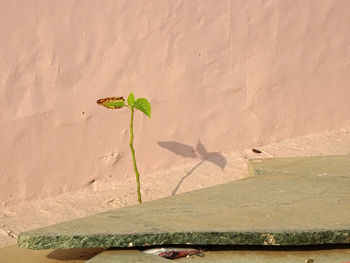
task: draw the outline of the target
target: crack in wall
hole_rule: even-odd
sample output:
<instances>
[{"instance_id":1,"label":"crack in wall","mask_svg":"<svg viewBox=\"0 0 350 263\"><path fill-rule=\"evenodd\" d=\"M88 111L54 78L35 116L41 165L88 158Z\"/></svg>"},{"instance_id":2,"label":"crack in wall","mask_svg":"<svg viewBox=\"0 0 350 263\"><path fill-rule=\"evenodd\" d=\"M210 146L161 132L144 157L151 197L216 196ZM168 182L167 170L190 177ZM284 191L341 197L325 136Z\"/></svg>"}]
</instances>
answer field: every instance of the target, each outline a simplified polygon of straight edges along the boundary
<instances>
[{"instance_id":1,"label":"crack in wall","mask_svg":"<svg viewBox=\"0 0 350 263\"><path fill-rule=\"evenodd\" d=\"M0 231L2 232L9 237L14 239L17 240L18 235L16 234L10 229L5 225L1 225L0 227Z\"/></svg>"}]
</instances>

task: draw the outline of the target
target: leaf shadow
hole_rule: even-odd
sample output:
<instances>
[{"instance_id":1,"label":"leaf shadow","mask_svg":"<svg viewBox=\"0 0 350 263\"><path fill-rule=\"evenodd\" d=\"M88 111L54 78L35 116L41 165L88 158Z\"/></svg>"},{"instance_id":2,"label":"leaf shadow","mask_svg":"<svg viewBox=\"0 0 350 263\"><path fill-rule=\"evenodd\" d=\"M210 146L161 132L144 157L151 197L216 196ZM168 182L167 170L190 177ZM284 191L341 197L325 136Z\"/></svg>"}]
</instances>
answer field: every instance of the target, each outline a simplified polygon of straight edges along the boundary
<instances>
[{"instance_id":1,"label":"leaf shadow","mask_svg":"<svg viewBox=\"0 0 350 263\"><path fill-rule=\"evenodd\" d=\"M185 179L189 177L196 169L206 161L210 162L214 164L224 170L227 162L226 158L218 152L208 152L204 145L199 141L198 142L195 148L189 145L173 141L159 141L158 145L172 152L185 158L191 158L195 159L198 158L202 160L196 165L184 176L180 180L177 185L172 192L172 195L175 195Z\"/></svg>"}]
</instances>

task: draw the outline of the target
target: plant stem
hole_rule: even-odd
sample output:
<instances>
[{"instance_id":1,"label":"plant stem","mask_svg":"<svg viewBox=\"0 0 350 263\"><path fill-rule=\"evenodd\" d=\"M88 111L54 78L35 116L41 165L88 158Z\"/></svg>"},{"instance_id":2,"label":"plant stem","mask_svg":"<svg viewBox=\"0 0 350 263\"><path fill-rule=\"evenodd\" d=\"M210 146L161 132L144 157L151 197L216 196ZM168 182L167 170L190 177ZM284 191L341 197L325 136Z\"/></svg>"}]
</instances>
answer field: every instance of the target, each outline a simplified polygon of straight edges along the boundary
<instances>
[{"instance_id":1,"label":"plant stem","mask_svg":"<svg viewBox=\"0 0 350 263\"><path fill-rule=\"evenodd\" d=\"M142 203L140 188L140 180L139 178L140 176L137 168L135 156L135 151L133 147L133 141L134 137L133 130L133 121L134 111L134 107L131 107L131 113L130 130L130 142L129 144L131 151L133 162L133 166L135 171L136 177L137 186L138 202L141 203Z\"/></svg>"}]
</instances>

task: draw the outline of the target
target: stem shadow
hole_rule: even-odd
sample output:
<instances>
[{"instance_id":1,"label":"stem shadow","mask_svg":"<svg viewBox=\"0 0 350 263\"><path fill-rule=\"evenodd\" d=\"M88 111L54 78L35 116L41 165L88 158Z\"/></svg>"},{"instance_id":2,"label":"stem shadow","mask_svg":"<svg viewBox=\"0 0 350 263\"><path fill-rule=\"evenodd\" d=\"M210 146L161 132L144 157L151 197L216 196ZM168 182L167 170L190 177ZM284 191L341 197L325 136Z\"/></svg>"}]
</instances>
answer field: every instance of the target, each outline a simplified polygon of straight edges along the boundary
<instances>
[{"instance_id":1,"label":"stem shadow","mask_svg":"<svg viewBox=\"0 0 350 263\"><path fill-rule=\"evenodd\" d=\"M208 161L218 166L223 170L225 168L227 161L224 156L217 152L208 152L202 143L199 140L195 148L189 145L173 141L159 141L158 145L172 152L185 158L199 158L202 160L198 164L193 167L186 175L181 178L177 185L172 192L172 195L175 195L180 187L183 183L185 179L189 177L196 169L206 161Z\"/></svg>"}]
</instances>

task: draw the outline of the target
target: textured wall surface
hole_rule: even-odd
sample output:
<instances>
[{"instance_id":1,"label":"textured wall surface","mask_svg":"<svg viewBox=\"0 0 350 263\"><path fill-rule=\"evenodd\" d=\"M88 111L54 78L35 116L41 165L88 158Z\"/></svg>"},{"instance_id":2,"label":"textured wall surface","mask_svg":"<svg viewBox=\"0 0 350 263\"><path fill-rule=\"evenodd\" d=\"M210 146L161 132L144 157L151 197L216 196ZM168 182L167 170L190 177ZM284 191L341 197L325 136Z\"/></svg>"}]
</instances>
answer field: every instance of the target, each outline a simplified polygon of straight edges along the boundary
<instances>
[{"instance_id":1,"label":"textured wall surface","mask_svg":"<svg viewBox=\"0 0 350 263\"><path fill-rule=\"evenodd\" d=\"M159 146L156 142L165 141L178 142L193 146L200 140L208 151L234 151L316 131L348 125L350 120L350 1L344 0L251 0L204 0L162 0L140 1L135 0L41 1L0 0L0 205L15 203L23 200L43 197L80 188L97 178L121 180L133 175L128 144L128 128L129 114L127 110L113 111L97 106L95 100L113 95L126 97L131 89L139 97L149 98L152 105L152 120L140 114L135 115L135 145L139 168L144 176L151 172L181 164L188 160Z\"/></svg>"}]
</instances>

